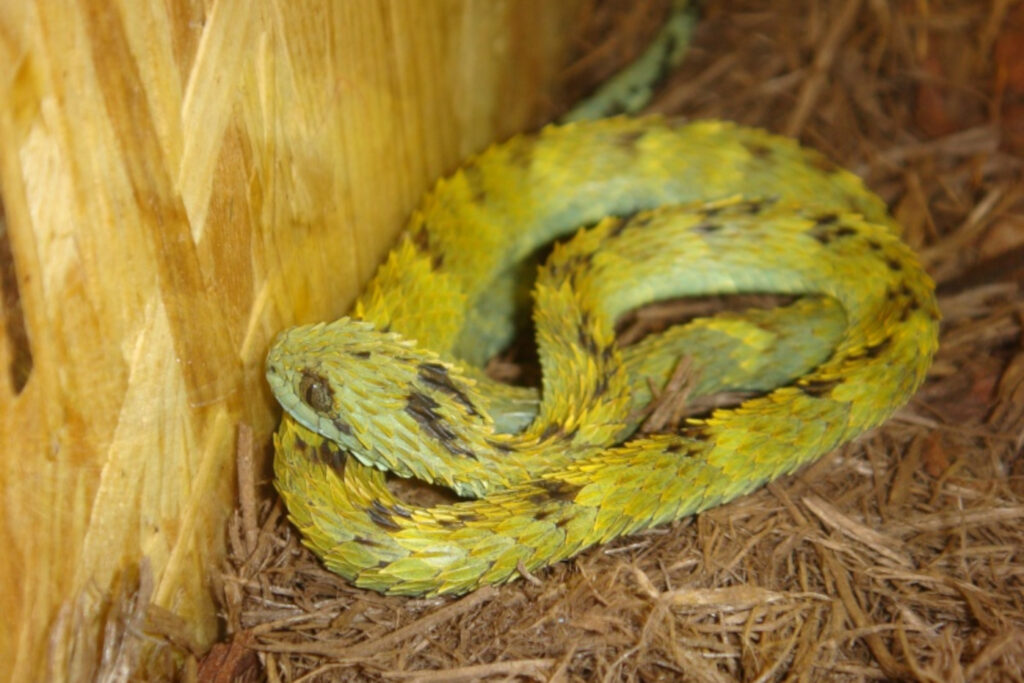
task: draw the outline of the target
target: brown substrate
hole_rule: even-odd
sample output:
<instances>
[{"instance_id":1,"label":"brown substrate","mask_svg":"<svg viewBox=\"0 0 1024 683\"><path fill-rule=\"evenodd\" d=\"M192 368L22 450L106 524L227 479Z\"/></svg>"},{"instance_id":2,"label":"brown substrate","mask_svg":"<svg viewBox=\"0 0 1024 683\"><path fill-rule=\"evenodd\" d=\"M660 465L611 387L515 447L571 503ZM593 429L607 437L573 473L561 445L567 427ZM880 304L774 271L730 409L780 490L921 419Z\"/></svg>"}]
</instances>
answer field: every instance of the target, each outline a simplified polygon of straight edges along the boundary
<instances>
[{"instance_id":1,"label":"brown substrate","mask_svg":"<svg viewBox=\"0 0 1024 683\"><path fill-rule=\"evenodd\" d=\"M269 488L242 477L244 504L229 532L232 552L218 587L228 637L208 658L189 668L204 681L266 676L271 680L538 680L551 681L634 680L1021 680L1024 676L1024 295L1024 184L1021 179L1024 120L1024 5L1001 1L877 2L814 0L727 0L709 3L684 67L667 83L652 109L690 117L722 117L793 135L858 173L888 202L938 284L943 320L941 347L925 387L884 426L801 471L740 500L670 526L622 539L514 583L453 600L390 598L354 588L328 572L301 545ZM568 70L567 100L584 84L602 77L657 26L661 3L595 2L584 18L579 61ZM593 42L601 27L619 27L605 42Z\"/></svg>"}]
</instances>

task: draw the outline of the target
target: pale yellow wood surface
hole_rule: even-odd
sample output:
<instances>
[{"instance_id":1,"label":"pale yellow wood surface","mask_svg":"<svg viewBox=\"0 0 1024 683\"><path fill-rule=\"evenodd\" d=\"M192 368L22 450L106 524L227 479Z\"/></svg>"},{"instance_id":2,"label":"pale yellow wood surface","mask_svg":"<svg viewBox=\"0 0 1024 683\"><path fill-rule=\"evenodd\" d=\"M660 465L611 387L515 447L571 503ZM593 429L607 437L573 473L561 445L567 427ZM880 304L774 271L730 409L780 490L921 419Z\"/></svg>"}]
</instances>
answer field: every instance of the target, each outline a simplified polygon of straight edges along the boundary
<instances>
[{"instance_id":1,"label":"pale yellow wood surface","mask_svg":"<svg viewBox=\"0 0 1024 683\"><path fill-rule=\"evenodd\" d=\"M22 324L7 287L0 343L0 540L5 554L0 569L0 659L13 680L76 677L95 671L113 585L134 586L143 557L152 571L152 601L183 617L197 643L206 643L217 633L209 580L222 557L224 525L235 497L234 450L239 422L253 426L259 444L266 444L277 416L262 377L262 359L271 336L285 325L340 315L372 271L423 190L467 154L532 123L558 72L576 3L541 0L341 0L331 3L132 0L26 1L0 3L0 183L11 258L2 263L20 301L28 348L17 336Z\"/></svg>"}]
</instances>

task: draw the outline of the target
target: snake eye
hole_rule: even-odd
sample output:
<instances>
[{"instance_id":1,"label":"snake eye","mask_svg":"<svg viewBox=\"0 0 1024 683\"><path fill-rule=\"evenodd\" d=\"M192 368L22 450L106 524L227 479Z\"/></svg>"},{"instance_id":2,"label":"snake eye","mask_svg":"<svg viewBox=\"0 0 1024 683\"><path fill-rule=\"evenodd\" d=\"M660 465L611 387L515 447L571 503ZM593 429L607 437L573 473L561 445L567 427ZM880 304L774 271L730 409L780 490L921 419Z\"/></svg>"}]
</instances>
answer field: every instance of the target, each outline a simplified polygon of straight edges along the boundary
<instances>
[{"instance_id":1,"label":"snake eye","mask_svg":"<svg viewBox=\"0 0 1024 683\"><path fill-rule=\"evenodd\" d=\"M299 382L298 393L304 403L319 413L330 413L333 409L333 392L326 379L320 375L306 371Z\"/></svg>"}]
</instances>

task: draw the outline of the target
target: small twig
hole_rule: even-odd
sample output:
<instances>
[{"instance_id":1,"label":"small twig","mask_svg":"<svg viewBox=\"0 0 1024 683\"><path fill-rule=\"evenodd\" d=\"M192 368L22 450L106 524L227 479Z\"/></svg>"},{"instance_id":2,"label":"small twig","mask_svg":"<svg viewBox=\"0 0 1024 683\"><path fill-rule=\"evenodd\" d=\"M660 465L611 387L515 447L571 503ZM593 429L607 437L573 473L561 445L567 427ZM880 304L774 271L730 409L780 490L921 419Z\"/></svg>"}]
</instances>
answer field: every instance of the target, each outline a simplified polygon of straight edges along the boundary
<instances>
[{"instance_id":1,"label":"small twig","mask_svg":"<svg viewBox=\"0 0 1024 683\"><path fill-rule=\"evenodd\" d=\"M260 650L278 652L313 654L342 659L361 659L397 646L400 643L413 636L422 634L475 608L493 599L499 593L493 587L487 586L479 590L379 639L364 642L348 647L340 647L327 642L293 643L265 643L260 646Z\"/></svg>"},{"instance_id":2,"label":"small twig","mask_svg":"<svg viewBox=\"0 0 1024 683\"><path fill-rule=\"evenodd\" d=\"M810 74L797 97L797 101L784 129L786 136L797 137L803 128L813 108L819 100L820 94L827 81L827 77L834 61L839 46L848 33L860 8L861 0L847 0L840 13L833 23L827 35L820 45L810 70Z\"/></svg>"},{"instance_id":3,"label":"small twig","mask_svg":"<svg viewBox=\"0 0 1024 683\"><path fill-rule=\"evenodd\" d=\"M689 397L696 380L696 374L693 369L692 357L686 356L680 359L663 391L651 400L649 414L641 425L640 431L644 433L659 432L677 424L686 408Z\"/></svg>"},{"instance_id":4,"label":"small twig","mask_svg":"<svg viewBox=\"0 0 1024 683\"><path fill-rule=\"evenodd\" d=\"M478 681L493 676L502 676L508 679L523 677L542 677L555 663L555 659L526 659L528 660L505 661L426 672L388 672L383 674L389 678L397 678L410 680L416 683L427 683L437 681L448 683L466 681Z\"/></svg>"},{"instance_id":5,"label":"small twig","mask_svg":"<svg viewBox=\"0 0 1024 683\"><path fill-rule=\"evenodd\" d=\"M543 585L543 582L539 579L527 569L521 559L517 563L517 569L521 576L533 585Z\"/></svg>"},{"instance_id":6,"label":"small twig","mask_svg":"<svg viewBox=\"0 0 1024 683\"><path fill-rule=\"evenodd\" d=\"M254 441L251 427L245 423L239 423L237 431L236 462L239 503L242 519L246 554L251 555L255 550L257 545L259 528L257 517L256 488L253 452L254 448Z\"/></svg>"}]
</instances>

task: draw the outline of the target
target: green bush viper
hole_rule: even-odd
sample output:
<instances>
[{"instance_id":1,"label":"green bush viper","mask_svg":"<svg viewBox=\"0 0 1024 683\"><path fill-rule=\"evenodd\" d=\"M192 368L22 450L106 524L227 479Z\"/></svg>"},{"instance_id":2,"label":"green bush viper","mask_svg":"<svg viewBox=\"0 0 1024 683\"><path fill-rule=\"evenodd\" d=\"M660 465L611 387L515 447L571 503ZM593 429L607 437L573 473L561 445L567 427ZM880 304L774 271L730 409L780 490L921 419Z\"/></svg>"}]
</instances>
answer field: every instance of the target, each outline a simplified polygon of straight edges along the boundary
<instances>
[{"instance_id":1,"label":"green bush viper","mask_svg":"<svg viewBox=\"0 0 1024 683\"><path fill-rule=\"evenodd\" d=\"M908 400L923 380L937 344L938 311L931 282L899 235L883 204L857 177L788 139L724 122L622 117L552 126L489 148L433 188L347 318L288 329L276 338L267 360L267 379L286 412L276 436L275 481L293 522L326 566L362 587L404 595L460 594L571 557L586 547L719 505L797 468L881 422ZM691 323L621 349L613 337L618 316L644 303L678 296L773 291L803 297L778 310L723 314ZM635 435L642 406L684 353L702 369L697 394L736 388L763 393L666 433ZM523 287L537 270L531 303L544 382L540 391L507 387L485 377L479 367L512 339ZM427 508L404 503L389 490L384 471L445 486L464 500ZM576 231L537 268L535 254L545 246Z\"/></svg>"}]
</instances>

